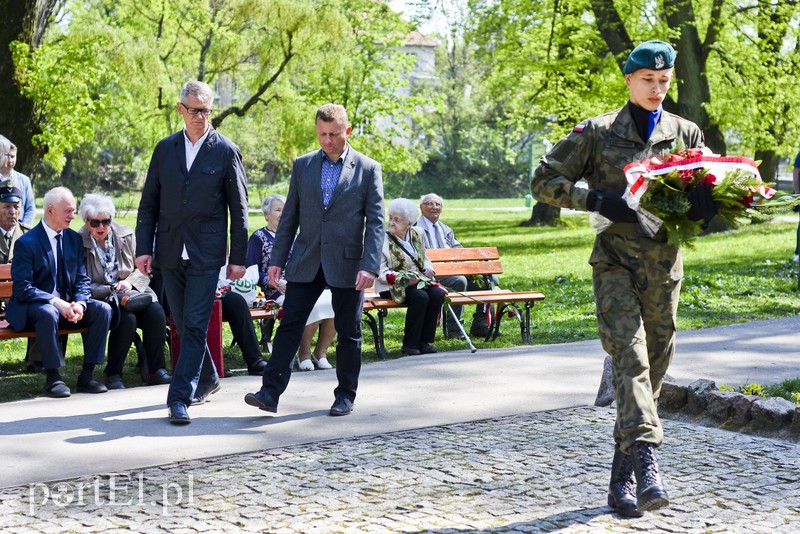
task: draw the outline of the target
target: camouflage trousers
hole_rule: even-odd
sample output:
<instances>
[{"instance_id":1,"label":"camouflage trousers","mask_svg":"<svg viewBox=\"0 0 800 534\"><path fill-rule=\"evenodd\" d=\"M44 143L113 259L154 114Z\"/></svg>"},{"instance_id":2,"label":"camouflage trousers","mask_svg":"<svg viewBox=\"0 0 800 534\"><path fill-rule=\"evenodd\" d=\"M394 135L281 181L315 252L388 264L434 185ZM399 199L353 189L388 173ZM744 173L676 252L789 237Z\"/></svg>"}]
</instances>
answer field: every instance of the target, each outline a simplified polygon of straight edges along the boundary
<instances>
[{"instance_id":1,"label":"camouflage trousers","mask_svg":"<svg viewBox=\"0 0 800 534\"><path fill-rule=\"evenodd\" d=\"M649 442L657 446L662 442L663 432L657 412L657 404L664 378L675 351L676 329L675 324L683 269L680 250L663 242L637 236L602 232L597 236L590 261L593 268L593 279L599 335L603 348L612 358L612 375L617 411L613 438L625 452L637 441Z\"/></svg>"}]
</instances>

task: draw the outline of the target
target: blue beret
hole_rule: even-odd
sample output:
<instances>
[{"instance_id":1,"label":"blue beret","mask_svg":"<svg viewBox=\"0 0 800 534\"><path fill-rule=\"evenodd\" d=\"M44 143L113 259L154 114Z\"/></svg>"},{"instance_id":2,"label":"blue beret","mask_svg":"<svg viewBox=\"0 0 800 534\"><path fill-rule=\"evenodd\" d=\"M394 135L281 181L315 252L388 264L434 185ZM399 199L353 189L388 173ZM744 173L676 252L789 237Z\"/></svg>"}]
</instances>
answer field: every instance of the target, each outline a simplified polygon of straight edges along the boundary
<instances>
[{"instance_id":1,"label":"blue beret","mask_svg":"<svg viewBox=\"0 0 800 534\"><path fill-rule=\"evenodd\" d=\"M628 57L623 69L623 74L629 74L641 69L662 70L672 68L674 65L676 54L675 50L670 44L657 40L649 40L638 45L631 53Z\"/></svg>"}]
</instances>

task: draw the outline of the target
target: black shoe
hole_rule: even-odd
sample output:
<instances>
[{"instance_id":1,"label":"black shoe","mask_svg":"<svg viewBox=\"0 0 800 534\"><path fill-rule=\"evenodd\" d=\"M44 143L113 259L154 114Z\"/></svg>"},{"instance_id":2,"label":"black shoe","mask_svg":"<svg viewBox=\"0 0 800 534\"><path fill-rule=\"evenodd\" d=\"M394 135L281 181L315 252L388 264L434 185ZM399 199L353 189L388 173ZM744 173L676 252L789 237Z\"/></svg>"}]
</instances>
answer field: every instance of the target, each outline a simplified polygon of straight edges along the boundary
<instances>
[{"instance_id":1,"label":"black shoe","mask_svg":"<svg viewBox=\"0 0 800 534\"><path fill-rule=\"evenodd\" d=\"M645 442L635 442L630 451L632 459L633 468L637 483L637 510L642 511L649 511L667 507L669 503L668 496L662 484L655 452L656 448L653 444Z\"/></svg>"},{"instance_id":2,"label":"black shoe","mask_svg":"<svg viewBox=\"0 0 800 534\"><path fill-rule=\"evenodd\" d=\"M438 351L436 347L427 343L423 343L420 347L420 353L422 354L426 354L437 353Z\"/></svg>"},{"instance_id":3,"label":"black shoe","mask_svg":"<svg viewBox=\"0 0 800 534\"><path fill-rule=\"evenodd\" d=\"M111 375L106 378L106 385L109 390L117 390L126 389L122 379L121 375Z\"/></svg>"},{"instance_id":4,"label":"black shoe","mask_svg":"<svg viewBox=\"0 0 800 534\"><path fill-rule=\"evenodd\" d=\"M248 375L259 376L263 376L264 370L267 365L267 363L264 359L259 357L256 361L251 364L248 364Z\"/></svg>"},{"instance_id":5,"label":"black shoe","mask_svg":"<svg viewBox=\"0 0 800 534\"><path fill-rule=\"evenodd\" d=\"M419 355L420 351L419 350L415 348L407 347L403 346L401 349L401 353L407 355Z\"/></svg>"},{"instance_id":6,"label":"black shoe","mask_svg":"<svg viewBox=\"0 0 800 534\"><path fill-rule=\"evenodd\" d=\"M202 385L198 385L196 389L194 397L190 405L199 405L203 404L209 400L209 396L215 394L221 389L221 385L220 381L218 381L206 386Z\"/></svg>"},{"instance_id":7,"label":"black shoe","mask_svg":"<svg viewBox=\"0 0 800 534\"><path fill-rule=\"evenodd\" d=\"M255 393L248 393L244 399L246 404L257 407L262 410L273 413L277 413L277 403L268 392L262 389Z\"/></svg>"},{"instance_id":8,"label":"black shoe","mask_svg":"<svg viewBox=\"0 0 800 534\"><path fill-rule=\"evenodd\" d=\"M489 327L485 325L475 326L473 325L470 330L470 337L474 337L485 338L489 335Z\"/></svg>"},{"instance_id":9,"label":"black shoe","mask_svg":"<svg viewBox=\"0 0 800 534\"><path fill-rule=\"evenodd\" d=\"M50 384L46 384L43 392L46 397L55 398L65 398L71 396L71 392L68 386L61 380L57 380Z\"/></svg>"},{"instance_id":10,"label":"black shoe","mask_svg":"<svg viewBox=\"0 0 800 534\"><path fill-rule=\"evenodd\" d=\"M87 379L78 378L77 389L78 393L88 393L93 394L104 393L108 391L108 388L103 384L98 381L95 378L91 377Z\"/></svg>"},{"instance_id":11,"label":"black shoe","mask_svg":"<svg viewBox=\"0 0 800 534\"><path fill-rule=\"evenodd\" d=\"M169 406L168 411L169 422L174 425L186 425L191 422L186 405L181 403L177 403Z\"/></svg>"},{"instance_id":12,"label":"black shoe","mask_svg":"<svg viewBox=\"0 0 800 534\"><path fill-rule=\"evenodd\" d=\"M616 446L612 465L611 478L608 490L608 505L620 515L624 517L635 518L642 517L643 513L637 509L637 502L635 488L636 484L634 476L632 460L630 455L624 453Z\"/></svg>"},{"instance_id":13,"label":"black shoe","mask_svg":"<svg viewBox=\"0 0 800 534\"><path fill-rule=\"evenodd\" d=\"M160 368L154 373L149 375L147 381L147 385L160 385L167 384L171 383L172 378L170 374L164 368Z\"/></svg>"},{"instance_id":14,"label":"black shoe","mask_svg":"<svg viewBox=\"0 0 800 534\"><path fill-rule=\"evenodd\" d=\"M347 415L351 413L353 409L353 402L349 399L343 396L336 399L331 408L329 412L329 416L343 416Z\"/></svg>"}]
</instances>

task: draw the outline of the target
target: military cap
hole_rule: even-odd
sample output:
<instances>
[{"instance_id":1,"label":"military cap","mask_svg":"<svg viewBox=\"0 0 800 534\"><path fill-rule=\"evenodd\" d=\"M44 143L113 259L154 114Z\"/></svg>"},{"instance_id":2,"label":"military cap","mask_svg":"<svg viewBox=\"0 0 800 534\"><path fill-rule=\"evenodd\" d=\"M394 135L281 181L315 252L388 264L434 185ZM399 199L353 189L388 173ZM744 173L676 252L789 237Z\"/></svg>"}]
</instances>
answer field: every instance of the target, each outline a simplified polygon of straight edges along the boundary
<instances>
[{"instance_id":1,"label":"military cap","mask_svg":"<svg viewBox=\"0 0 800 534\"><path fill-rule=\"evenodd\" d=\"M22 198L22 193L19 188L16 187L9 184L5 184L0 187L0 202L7 203L17 203L21 202Z\"/></svg>"},{"instance_id":2,"label":"military cap","mask_svg":"<svg viewBox=\"0 0 800 534\"><path fill-rule=\"evenodd\" d=\"M635 47L628 57L623 69L623 74L629 74L641 69L662 70L672 68L674 65L676 53L673 47L669 44L665 42L657 40L650 40L642 43Z\"/></svg>"}]
</instances>

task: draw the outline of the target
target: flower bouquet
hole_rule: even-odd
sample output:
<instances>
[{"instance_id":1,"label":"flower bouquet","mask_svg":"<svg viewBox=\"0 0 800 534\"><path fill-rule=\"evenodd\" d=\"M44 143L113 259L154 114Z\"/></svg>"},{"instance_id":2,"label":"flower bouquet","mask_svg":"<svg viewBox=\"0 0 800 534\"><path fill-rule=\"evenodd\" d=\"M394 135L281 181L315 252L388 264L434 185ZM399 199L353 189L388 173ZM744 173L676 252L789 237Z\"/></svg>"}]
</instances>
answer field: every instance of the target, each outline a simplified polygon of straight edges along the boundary
<instances>
[{"instance_id":1,"label":"flower bouquet","mask_svg":"<svg viewBox=\"0 0 800 534\"><path fill-rule=\"evenodd\" d=\"M714 154L707 148L682 149L663 157L651 157L644 161L629 163L624 170L629 185L623 196L630 208L637 212L640 223L650 237L664 227L670 244L692 246L694 240L704 229L707 222L701 218L691 217L693 192L698 193L698 188L709 188L716 216L737 228L744 220L767 220L771 212L778 208L800 204L800 196L779 192L762 181L756 162L750 159L741 157L724 157Z\"/></svg>"}]
</instances>

